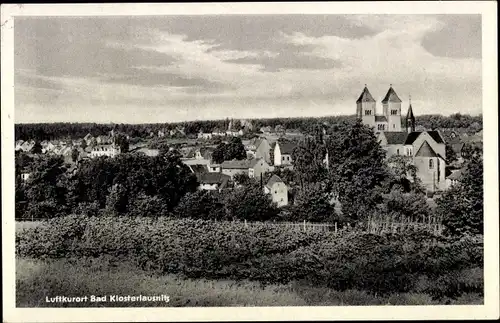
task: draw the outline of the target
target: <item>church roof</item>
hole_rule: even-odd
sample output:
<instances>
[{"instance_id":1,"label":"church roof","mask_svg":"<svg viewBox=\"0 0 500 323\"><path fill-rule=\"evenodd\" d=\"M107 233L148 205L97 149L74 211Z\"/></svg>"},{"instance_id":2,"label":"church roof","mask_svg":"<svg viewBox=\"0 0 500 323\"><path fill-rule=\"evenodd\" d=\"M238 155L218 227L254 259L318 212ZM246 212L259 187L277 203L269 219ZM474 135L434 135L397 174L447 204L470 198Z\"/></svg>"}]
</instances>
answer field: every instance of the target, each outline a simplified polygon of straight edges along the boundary
<instances>
[{"instance_id":1,"label":"church roof","mask_svg":"<svg viewBox=\"0 0 500 323\"><path fill-rule=\"evenodd\" d=\"M363 91L360 96L356 102L356 103L365 102L376 102L372 95L371 94L366 86L365 86L363 90Z\"/></svg>"},{"instance_id":2,"label":"church roof","mask_svg":"<svg viewBox=\"0 0 500 323\"><path fill-rule=\"evenodd\" d=\"M386 116L375 116L375 121L378 122L387 122L387 120Z\"/></svg>"},{"instance_id":3,"label":"church roof","mask_svg":"<svg viewBox=\"0 0 500 323\"><path fill-rule=\"evenodd\" d=\"M386 95L382 101L382 103L393 102L400 103L402 102L392 87L391 85Z\"/></svg>"},{"instance_id":4,"label":"church roof","mask_svg":"<svg viewBox=\"0 0 500 323\"><path fill-rule=\"evenodd\" d=\"M438 157L438 156L434 150L432 148L427 141L424 141L424 142L419 149L415 155L417 157Z\"/></svg>"},{"instance_id":5,"label":"church roof","mask_svg":"<svg viewBox=\"0 0 500 323\"><path fill-rule=\"evenodd\" d=\"M407 118L415 119L413 118L415 118L413 112L411 104L410 103L407 114Z\"/></svg>"},{"instance_id":6,"label":"church roof","mask_svg":"<svg viewBox=\"0 0 500 323\"><path fill-rule=\"evenodd\" d=\"M409 133L400 131L401 132L384 132L384 134L387 140L388 144L404 144L408 136L408 134Z\"/></svg>"}]
</instances>

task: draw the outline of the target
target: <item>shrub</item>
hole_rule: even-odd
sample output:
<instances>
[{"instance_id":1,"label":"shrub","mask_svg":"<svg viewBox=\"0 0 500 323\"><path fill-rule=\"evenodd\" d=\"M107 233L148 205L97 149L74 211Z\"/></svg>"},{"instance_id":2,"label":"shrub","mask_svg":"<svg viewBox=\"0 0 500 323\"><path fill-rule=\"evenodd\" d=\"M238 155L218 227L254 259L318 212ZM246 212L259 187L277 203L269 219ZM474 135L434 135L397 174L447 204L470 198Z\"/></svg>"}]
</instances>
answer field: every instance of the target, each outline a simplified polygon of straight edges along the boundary
<instances>
[{"instance_id":1,"label":"shrub","mask_svg":"<svg viewBox=\"0 0 500 323\"><path fill-rule=\"evenodd\" d=\"M292 229L258 224L247 226L237 222L215 222L191 219L120 217L99 217L70 216L63 218L49 220L45 226L18 232L16 236L17 255L30 257L71 258L107 257L130 260L141 268L163 273L181 274L191 278L253 280L268 284L303 280L313 285L330 287L340 291L355 289L382 294L416 290L428 293L436 297L457 297L467 291L478 291L482 283L482 276L471 274L468 283L455 279L457 272L475 268L482 268L482 237L473 236L456 239L435 236L427 232L417 232L378 235L358 232L336 235L326 232L297 232ZM439 282L433 288L422 283L422 279Z\"/></svg>"}]
</instances>

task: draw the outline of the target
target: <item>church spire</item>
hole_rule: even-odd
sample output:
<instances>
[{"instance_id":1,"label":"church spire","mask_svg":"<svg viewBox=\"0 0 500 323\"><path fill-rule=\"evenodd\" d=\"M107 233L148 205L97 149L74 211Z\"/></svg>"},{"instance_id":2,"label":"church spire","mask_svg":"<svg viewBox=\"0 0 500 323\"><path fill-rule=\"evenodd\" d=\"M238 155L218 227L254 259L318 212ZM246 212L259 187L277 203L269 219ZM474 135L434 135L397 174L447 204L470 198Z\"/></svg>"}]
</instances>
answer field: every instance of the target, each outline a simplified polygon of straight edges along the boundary
<instances>
[{"instance_id":1,"label":"church spire","mask_svg":"<svg viewBox=\"0 0 500 323\"><path fill-rule=\"evenodd\" d=\"M411 102L411 96L410 94L409 101L409 106L406 119L406 125L407 131L408 133L413 132L415 132L415 118L412 107Z\"/></svg>"}]
</instances>

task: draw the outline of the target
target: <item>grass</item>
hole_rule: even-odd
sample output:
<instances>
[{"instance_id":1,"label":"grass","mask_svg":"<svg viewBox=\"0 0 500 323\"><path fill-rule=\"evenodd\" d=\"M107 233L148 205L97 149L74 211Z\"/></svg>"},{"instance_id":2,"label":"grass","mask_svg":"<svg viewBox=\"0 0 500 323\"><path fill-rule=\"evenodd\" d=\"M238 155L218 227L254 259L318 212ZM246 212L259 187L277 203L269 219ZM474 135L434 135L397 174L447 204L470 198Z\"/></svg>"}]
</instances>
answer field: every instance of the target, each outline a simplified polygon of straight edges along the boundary
<instances>
[{"instance_id":1,"label":"grass","mask_svg":"<svg viewBox=\"0 0 500 323\"><path fill-rule=\"evenodd\" d=\"M16 301L17 307L136 307L156 306L185 307L266 306L317 306L356 305L433 305L444 304L433 300L427 295L418 293L396 294L385 297L377 297L362 291L351 290L340 292L328 288L312 287L296 283L285 285L273 285L263 286L259 283L243 281L239 282L226 280L198 280L187 279L174 275L157 276L137 269L133 266L125 263L115 263L105 259L84 260L40 260L19 258L16 262ZM135 302L121 303L117 302L97 303L47 303L45 298L59 296L143 295L169 295L170 302ZM482 304L482 296L474 294L467 294L449 304Z\"/></svg>"}]
</instances>

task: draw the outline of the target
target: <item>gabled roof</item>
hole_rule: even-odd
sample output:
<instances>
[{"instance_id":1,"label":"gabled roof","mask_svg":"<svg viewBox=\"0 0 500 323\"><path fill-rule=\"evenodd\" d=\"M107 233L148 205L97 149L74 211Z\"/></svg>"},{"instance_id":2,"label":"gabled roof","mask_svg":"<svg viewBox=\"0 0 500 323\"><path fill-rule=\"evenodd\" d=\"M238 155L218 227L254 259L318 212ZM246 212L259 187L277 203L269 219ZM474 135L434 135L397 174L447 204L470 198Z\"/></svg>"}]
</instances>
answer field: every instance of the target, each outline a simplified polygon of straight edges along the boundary
<instances>
[{"instance_id":1,"label":"gabled roof","mask_svg":"<svg viewBox=\"0 0 500 323\"><path fill-rule=\"evenodd\" d=\"M256 158L249 161L249 168L252 168L256 166L261 160L264 161L264 163L266 163L265 160L262 159L264 158Z\"/></svg>"},{"instance_id":2,"label":"gabled roof","mask_svg":"<svg viewBox=\"0 0 500 323\"><path fill-rule=\"evenodd\" d=\"M407 132L401 132L385 132L383 133L387 140L387 143L390 144L405 144L408 134Z\"/></svg>"},{"instance_id":3,"label":"gabled roof","mask_svg":"<svg viewBox=\"0 0 500 323\"><path fill-rule=\"evenodd\" d=\"M444 143L444 141L442 137L439 132L440 131L425 131L438 143Z\"/></svg>"},{"instance_id":4,"label":"gabled roof","mask_svg":"<svg viewBox=\"0 0 500 323\"><path fill-rule=\"evenodd\" d=\"M356 102L356 103L365 102L376 102L376 101L371 94L366 86L365 86L360 96Z\"/></svg>"},{"instance_id":5,"label":"gabled roof","mask_svg":"<svg viewBox=\"0 0 500 323\"><path fill-rule=\"evenodd\" d=\"M439 132L439 131L417 131L409 133L406 141L405 144L411 144L417 139L420 134L424 132L428 133L431 138L436 141L436 143L440 144L444 143L444 141L442 137Z\"/></svg>"},{"instance_id":6,"label":"gabled roof","mask_svg":"<svg viewBox=\"0 0 500 323\"><path fill-rule=\"evenodd\" d=\"M198 180L201 184L219 184L221 188L226 185L230 178L230 176L220 173L213 172L210 172L206 173L198 173L196 176Z\"/></svg>"},{"instance_id":7,"label":"gabled roof","mask_svg":"<svg viewBox=\"0 0 500 323\"><path fill-rule=\"evenodd\" d=\"M457 180L457 181L461 179L463 171L463 169L460 169L455 171L447 177L448 179L453 180Z\"/></svg>"},{"instance_id":8,"label":"gabled roof","mask_svg":"<svg viewBox=\"0 0 500 323\"><path fill-rule=\"evenodd\" d=\"M279 176L273 174L271 178L268 181L266 185L266 187L270 189L276 183L283 183L283 182Z\"/></svg>"},{"instance_id":9,"label":"gabled roof","mask_svg":"<svg viewBox=\"0 0 500 323\"><path fill-rule=\"evenodd\" d=\"M393 102L397 103L401 103L402 102L392 87L391 85L386 95L382 101L382 103Z\"/></svg>"},{"instance_id":10,"label":"gabled roof","mask_svg":"<svg viewBox=\"0 0 500 323\"><path fill-rule=\"evenodd\" d=\"M432 148L427 141L424 141L423 143L415 155L417 157L438 157L438 155Z\"/></svg>"},{"instance_id":11,"label":"gabled roof","mask_svg":"<svg viewBox=\"0 0 500 323\"><path fill-rule=\"evenodd\" d=\"M288 142L278 142L276 143L280 146L279 147L281 154L284 154L291 155L293 151L296 146L294 143Z\"/></svg>"},{"instance_id":12,"label":"gabled roof","mask_svg":"<svg viewBox=\"0 0 500 323\"><path fill-rule=\"evenodd\" d=\"M248 169L249 167L249 161L247 160L232 160L230 161L224 161L221 165L222 168L225 169Z\"/></svg>"},{"instance_id":13,"label":"gabled roof","mask_svg":"<svg viewBox=\"0 0 500 323\"><path fill-rule=\"evenodd\" d=\"M418 131L416 131L408 134L406 139L405 142L406 145L413 144L414 141L419 137L422 132Z\"/></svg>"},{"instance_id":14,"label":"gabled roof","mask_svg":"<svg viewBox=\"0 0 500 323\"><path fill-rule=\"evenodd\" d=\"M387 120L386 116L375 116L375 121L378 122L387 122Z\"/></svg>"}]
</instances>

